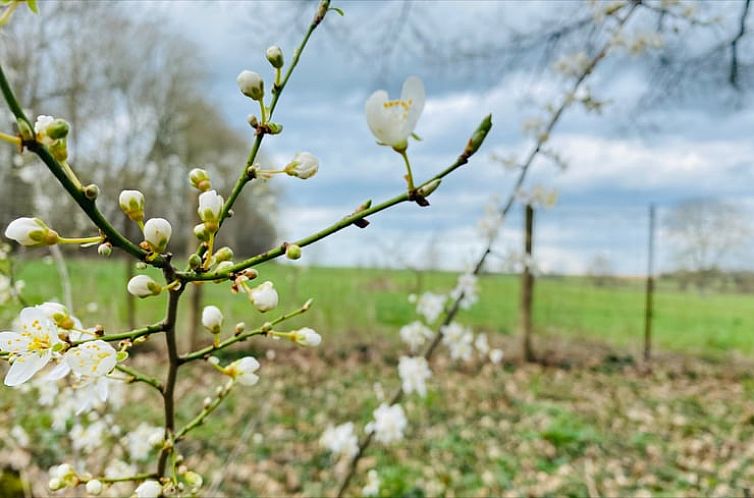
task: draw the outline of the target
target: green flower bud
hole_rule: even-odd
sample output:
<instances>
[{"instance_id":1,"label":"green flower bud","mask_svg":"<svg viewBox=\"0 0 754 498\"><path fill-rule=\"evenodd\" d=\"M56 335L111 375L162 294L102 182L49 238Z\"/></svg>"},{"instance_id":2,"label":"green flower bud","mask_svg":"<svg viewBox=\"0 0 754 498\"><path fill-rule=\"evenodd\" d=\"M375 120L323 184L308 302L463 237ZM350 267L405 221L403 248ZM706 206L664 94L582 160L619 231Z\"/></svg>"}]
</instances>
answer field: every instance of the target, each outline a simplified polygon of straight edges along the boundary
<instances>
[{"instance_id":1,"label":"green flower bud","mask_svg":"<svg viewBox=\"0 0 754 498\"><path fill-rule=\"evenodd\" d=\"M468 157L472 155L477 151L484 141L492 126L491 115L487 115L482 121L469 140L466 147L464 154Z\"/></svg>"},{"instance_id":2,"label":"green flower bud","mask_svg":"<svg viewBox=\"0 0 754 498\"><path fill-rule=\"evenodd\" d=\"M47 136L52 139L56 140L65 138L68 134L70 129L70 125L64 120L59 118L54 120L51 124L47 126L46 131Z\"/></svg>"},{"instance_id":3,"label":"green flower bud","mask_svg":"<svg viewBox=\"0 0 754 498\"><path fill-rule=\"evenodd\" d=\"M441 179L438 178L427 184L418 189L417 193L421 196L426 198L430 195L439 187L441 183Z\"/></svg>"},{"instance_id":4,"label":"green flower bud","mask_svg":"<svg viewBox=\"0 0 754 498\"><path fill-rule=\"evenodd\" d=\"M199 168L195 168L190 171L189 176L190 182L192 186L201 192L205 192L211 189L211 181L207 171Z\"/></svg>"},{"instance_id":5,"label":"green flower bud","mask_svg":"<svg viewBox=\"0 0 754 498\"><path fill-rule=\"evenodd\" d=\"M112 251L112 246L110 243L106 242L107 243L103 243L98 246L98 254L102 256L107 257L111 255Z\"/></svg>"},{"instance_id":6,"label":"green flower bud","mask_svg":"<svg viewBox=\"0 0 754 498\"><path fill-rule=\"evenodd\" d=\"M219 249L215 252L214 257L216 262L230 261L233 257L233 252L231 248L226 246Z\"/></svg>"},{"instance_id":7,"label":"green flower bud","mask_svg":"<svg viewBox=\"0 0 754 498\"><path fill-rule=\"evenodd\" d=\"M301 257L302 253L300 246L293 244L289 244L286 248L286 257L291 260L296 260Z\"/></svg>"},{"instance_id":8,"label":"green flower bud","mask_svg":"<svg viewBox=\"0 0 754 498\"><path fill-rule=\"evenodd\" d=\"M195 269L200 267L202 263L202 261L201 257L197 254L192 254L189 258L188 263L190 268Z\"/></svg>"},{"instance_id":9,"label":"green flower bud","mask_svg":"<svg viewBox=\"0 0 754 498\"><path fill-rule=\"evenodd\" d=\"M96 200L100 192L98 186L94 184L90 184L85 187L83 191L85 196L90 200Z\"/></svg>"}]
</instances>

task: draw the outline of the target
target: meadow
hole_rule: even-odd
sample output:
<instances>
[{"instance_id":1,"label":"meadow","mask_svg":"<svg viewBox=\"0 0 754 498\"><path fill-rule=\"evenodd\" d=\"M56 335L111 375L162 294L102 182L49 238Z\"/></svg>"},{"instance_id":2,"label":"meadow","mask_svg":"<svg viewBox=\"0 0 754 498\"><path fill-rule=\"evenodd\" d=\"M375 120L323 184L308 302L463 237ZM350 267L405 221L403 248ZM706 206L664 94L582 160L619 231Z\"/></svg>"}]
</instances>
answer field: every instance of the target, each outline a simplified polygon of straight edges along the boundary
<instances>
[{"instance_id":1,"label":"meadow","mask_svg":"<svg viewBox=\"0 0 754 498\"><path fill-rule=\"evenodd\" d=\"M337 340L346 335L367 339L396 340L398 329L416 318L413 306L407 300L408 294L428 291L445 292L455 284L456 273L434 271L418 272L383 269L307 267L269 263L258 267L259 280L272 280L279 291L282 309L294 309L311 296L315 303L310 312L293 323L310 326L321 332L326 339ZM644 283L635 279L627 279L613 286L598 286L586 277L546 277L538 279L535 287L534 320L537 338L544 346L551 337L590 339L634 353L641 349L644 321ZM700 293L693 291L679 291L670 283L660 282L655 298L654 345L661 350L701 354L714 358L729 354L754 355L754 314L751 310L753 296L733 293ZM126 265L109 265L100 260L72 259L68 262L77 314L87 323L102 323L111 332L126 327ZM478 330L492 334L515 335L518 317L519 277L515 275L487 274L480 279L481 299L472 309L463 313L460 320ZM26 298L32 303L62 297L62 288L54 265L33 260L19 264L18 277L27 283ZM230 323L259 319L243 295L231 295L225 286L205 283L205 301L218 304ZM137 326L161 319L164 306L161 299L137 300ZM185 299L181 312L186 314L189 303ZM96 301L96 309L86 305Z\"/></svg>"},{"instance_id":2,"label":"meadow","mask_svg":"<svg viewBox=\"0 0 754 498\"><path fill-rule=\"evenodd\" d=\"M349 495L358 495L369 469L378 469L381 481L380 496L597 496L601 495L684 496L742 494L754 477L754 379L751 368L753 321L748 296L732 294L706 295L679 292L663 283L657 295L656 342L658 351L651 370L634 359L641 343L644 298L641 281L627 281L616 287L596 287L588 278L543 278L538 281L535 299L536 344L542 363L522 363L517 352L518 277L511 275L484 275L480 302L458 318L489 335L491 345L507 351L504 363L452 362L444 351L434 359L427 398L412 397L404 404L410 423L405 441L388 447L374 446L362 460ZM457 278L453 273L331 268L270 264L259 267L260 278L274 281L281 295L281 309L294 308L311 296L316 304L299 322L319 329L325 339L321 348L305 349L259 337L222 353L223 362L250 353L262 362L259 385L233 393L216 413L215 423L198 427L194 438L183 445L187 464L205 477L202 496L333 496L343 468L317 442L326 426L352 420L359 426L368 420L383 396L399 385L394 365L404 350L397 337L398 327L415 319L409 292L449 289ZM19 424L32 441L20 449L9 435L0 438L0 495L9 496L45 495L46 469L72 452L66 433L50 432L50 415L36 407L36 391L5 390L0 401L2 427ZM126 283L126 268L96 260L68 260L78 313L87 325L100 322L114 328L126 327L125 293L111 293ZM115 422L130 431L136 419L160 426L162 415L157 394L145 385L136 384L124 406L114 412ZM177 393L181 408L179 423L185 423L217 385L202 363L191 366ZM19 277L27 281L31 303L60 296L62 291L53 265L38 261L19 264ZM243 295L223 294L221 285L207 284L205 297L222 307L229 321L259 319ZM147 347L134 351L133 366L158 377L165 375L159 354ZM138 324L159 320L162 298L137 301ZM107 491L110 497L130 493L128 486L115 485ZM25 461L20 482L10 468L16 468ZM2 314L9 318L17 309L6 307ZM96 471L101 462L89 461L86 466ZM209 335L201 331L200 342L209 343ZM74 489L57 495L77 496Z\"/></svg>"}]
</instances>

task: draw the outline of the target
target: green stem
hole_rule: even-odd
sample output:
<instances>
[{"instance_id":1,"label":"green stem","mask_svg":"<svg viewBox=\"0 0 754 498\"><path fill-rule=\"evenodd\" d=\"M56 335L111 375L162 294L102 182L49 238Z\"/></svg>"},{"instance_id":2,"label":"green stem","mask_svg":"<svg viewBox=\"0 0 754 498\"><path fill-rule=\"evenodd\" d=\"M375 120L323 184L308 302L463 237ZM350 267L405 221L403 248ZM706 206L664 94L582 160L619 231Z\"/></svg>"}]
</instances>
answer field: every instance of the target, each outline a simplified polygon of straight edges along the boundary
<instances>
[{"instance_id":1,"label":"green stem","mask_svg":"<svg viewBox=\"0 0 754 498\"><path fill-rule=\"evenodd\" d=\"M78 189L82 189L82 184L78 177L75 173L70 165L67 160L65 160L60 162L61 165L64 171Z\"/></svg>"},{"instance_id":2,"label":"green stem","mask_svg":"<svg viewBox=\"0 0 754 498\"><path fill-rule=\"evenodd\" d=\"M74 238L58 237L58 244L88 244L92 243L101 242L105 239L101 235L100 236L82 237Z\"/></svg>"},{"instance_id":3,"label":"green stem","mask_svg":"<svg viewBox=\"0 0 754 498\"><path fill-rule=\"evenodd\" d=\"M179 299L185 287L170 291L165 328L165 337L168 354L168 371L163 390L165 435L165 441L172 441L175 433L175 403L174 394L180 360L177 350L176 331L176 322ZM168 458L174 451L173 446L166 445L159 454L157 476L164 477ZM170 281L174 280L171 269L165 271L165 280Z\"/></svg>"},{"instance_id":4,"label":"green stem","mask_svg":"<svg viewBox=\"0 0 754 498\"><path fill-rule=\"evenodd\" d=\"M405 164L407 172L406 178L408 187L409 194L415 190L414 185L414 181L410 163L407 153L406 149L404 149L398 153L403 157Z\"/></svg>"},{"instance_id":5,"label":"green stem","mask_svg":"<svg viewBox=\"0 0 754 498\"><path fill-rule=\"evenodd\" d=\"M84 193L66 173L62 164L56 160L44 146L35 140L24 140L23 145L38 156L45 164L69 194L90 219L102 232L109 242L140 260L145 261L154 266L163 268L168 265L168 260L163 256L159 256L150 261L146 260L147 252L129 240L122 234L108 221L97 207L94 200L87 198ZM0 66L0 89L9 108L16 118L28 125L29 129L34 128L20 106L9 84L1 65Z\"/></svg>"},{"instance_id":6,"label":"green stem","mask_svg":"<svg viewBox=\"0 0 754 498\"><path fill-rule=\"evenodd\" d=\"M330 226L293 243L300 247L307 246L349 226L357 221L401 203L412 200L413 193L405 192L370 208L355 212ZM240 262L221 272L202 273L188 272L180 272L176 275L184 281L213 280L218 280L227 278L232 274L278 257L285 253L285 246L280 246ZM417 187L420 189L436 180L443 178L468 162L469 158L475 153L491 127L491 116L487 115L472 136L474 147L467 146L463 153L459 155L455 162L434 176Z\"/></svg>"},{"instance_id":7,"label":"green stem","mask_svg":"<svg viewBox=\"0 0 754 498\"><path fill-rule=\"evenodd\" d=\"M230 392L230 386L222 389L215 399L201 410L201 412L182 428L176 432L175 440L176 442L180 440L189 432L195 428L203 424L204 420L220 405Z\"/></svg>"},{"instance_id":8,"label":"green stem","mask_svg":"<svg viewBox=\"0 0 754 498\"><path fill-rule=\"evenodd\" d=\"M260 124L265 124L267 121L266 111L265 109L264 100L263 98L259 100L260 112Z\"/></svg>"},{"instance_id":9,"label":"green stem","mask_svg":"<svg viewBox=\"0 0 754 498\"><path fill-rule=\"evenodd\" d=\"M84 484L89 481L93 480L97 480L103 483L114 483L136 481L140 481L152 478L156 478L156 473L141 473L126 477L99 477L90 479L86 481L80 481Z\"/></svg>"},{"instance_id":10,"label":"green stem","mask_svg":"<svg viewBox=\"0 0 754 498\"><path fill-rule=\"evenodd\" d=\"M271 120L281 95L300 59L302 53L313 32L322 21L329 7L330 0L321 0L314 18L310 24L306 33L299 45L294 51L294 54L290 64L281 82L275 85L275 91L270 104L268 112L262 111L262 122L265 122L265 113L267 120ZM247 173L247 169L253 165L256 159L264 134L259 132L256 136L245 165L230 194L223 207L223 210L220 216L220 225L224 221L244 186L252 179Z\"/></svg>"},{"instance_id":11,"label":"green stem","mask_svg":"<svg viewBox=\"0 0 754 498\"><path fill-rule=\"evenodd\" d=\"M160 381L153 377L143 374L132 368L124 365L117 365L116 369L126 374L131 378L128 382L142 382L150 385L162 393L164 390L164 388Z\"/></svg>"},{"instance_id":12,"label":"green stem","mask_svg":"<svg viewBox=\"0 0 754 498\"><path fill-rule=\"evenodd\" d=\"M208 346L185 355L180 358L180 363L184 363L201 359L205 359L215 352L226 348L231 345L257 335L267 335L272 329L276 325L306 312L309 308L311 304L307 303L302 307L281 316L256 329L233 336L221 342L217 345Z\"/></svg>"},{"instance_id":13,"label":"green stem","mask_svg":"<svg viewBox=\"0 0 754 498\"><path fill-rule=\"evenodd\" d=\"M0 132L0 140L2 140L15 145L20 146L22 142L20 138L20 137Z\"/></svg>"},{"instance_id":14,"label":"green stem","mask_svg":"<svg viewBox=\"0 0 754 498\"><path fill-rule=\"evenodd\" d=\"M132 340L139 337L163 331L166 326L161 322L159 323L121 333L107 334L99 337L95 337L72 342L71 345L76 346L83 343L95 340L101 340L110 342L128 339Z\"/></svg>"}]
</instances>

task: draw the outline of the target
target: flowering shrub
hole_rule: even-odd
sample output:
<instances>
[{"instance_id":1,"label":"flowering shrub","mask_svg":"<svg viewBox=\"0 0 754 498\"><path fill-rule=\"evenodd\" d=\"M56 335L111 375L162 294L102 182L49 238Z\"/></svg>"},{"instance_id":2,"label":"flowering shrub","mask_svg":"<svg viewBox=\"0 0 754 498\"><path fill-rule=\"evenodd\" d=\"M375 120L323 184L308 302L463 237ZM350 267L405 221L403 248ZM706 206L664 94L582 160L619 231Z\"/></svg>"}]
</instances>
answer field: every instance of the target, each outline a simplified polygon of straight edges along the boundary
<instances>
[{"instance_id":1,"label":"flowering shrub","mask_svg":"<svg viewBox=\"0 0 754 498\"><path fill-rule=\"evenodd\" d=\"M284 322L311 309L312 300L276 317L258 317L253 328L241 323L229 328L219 307L210 304L201 311L201 322L212 338L211 345L179 355L176 338L181 332L177 309L186 286L213 282L227 285L230 293L246 295L252 308L261 314L276 310L281 302L273 282L254 283L261 276L253 267L275 258L300 259L303 248L352 225L367 227L367 217L406 201L427 207L427 197L438 188L443 178L464 164L479 149L491 127L491 118L486 116L453 163L425 182L415 182L407 149L424 106L425 92L420 78L408 77L399 100L390 100L384 91L375 92L366 102L366 120L379 144L398 152L406 169L406 191L375 206L369 200L339 221L296 242L286 243L245 260L234 261L231 247L216 248L217 235L245 187L252 181L268 181L281 174L304 180L314 178L321 164L310 152L301 152L279 169L263 169L256 161L263 138L281 133L284 127L273 120L274 111L311 35L332 9L328 0L321 1L303 39L286 68L282 49L273 45L265 52L274 74L269 100L261 74L243 70L236 79L241 93L259 105L258 115L249 117L253 138L249 156L231 190L224 196L214 189L209 171L192 169L187 180L199 192L197 214L200 222L192 229L198 244L182 268L175 264L169 245L175 228L163 217L147 217L148 201L140 191L125 188L117 199L121 212L141 230L142 240L130 240L103 215L98 206L99 187L82 182L69 158L67 141L71 127L65 120L40 114L33 123L19 103L8 79L0 66L0 90L17 123L16 133L0 133L1 139L38 157L92 222L92 236L64 237L36 216L15 219L5 230L5 236L28 248L66 244L96 248L99 255L107 258L115 247L134 258L142 270L150 266L163 272L162 283L145 274L134 275L124 286L131 295L144 299L166 296L166 314L160 322L117 333L102 325L85 325L67 307L51 302L23 308L11 331L0 332L0 352L10 365L3 382L10 387L32 386L39 390L39 403L53 410L53 428L62 432L72 423L68 435L76 452L91 453L106 439L118 444L101 474L77 464L63 462L50 470L49 488L53 491L80 486L93 496L129 482L138 484L132 490L139 498L199 493L204 479L183 464L182 444L192 430L204 423L236 386L250 387L260 382L261 363L251 355L223 365L215 353L256 336L286 340L301 347L317 347L323 338L311 328L285 329ZM106 409L118 409L120 388L135 381L153 388L162 398L164 417L162 428L138 420L129 428L115 427ZM182 428L176 425L176 411L184 409L174 395L181 367L200 360L219 376L216 389ZM165 338L164 379L155 378L134 368L131 349L157 335ZM381 405L370 428L378 441L387 443L401 439L408 422L400 404ZM425 359L405 357L401 369L407 392L426 393L425 382L430 373ZM336 453L352 456L359 450L349 424L327 430L322 441ZM425 316L438 316L443 307L424 296ZM472 303L471 281L464 281L459 290L466 306ZM20 2L12 0L0 19L6 23ZM378 479L373 475L372 488L378 487ZM36 10L35 2L28 1L29 8Z\"/></svg>"}]
</instances>

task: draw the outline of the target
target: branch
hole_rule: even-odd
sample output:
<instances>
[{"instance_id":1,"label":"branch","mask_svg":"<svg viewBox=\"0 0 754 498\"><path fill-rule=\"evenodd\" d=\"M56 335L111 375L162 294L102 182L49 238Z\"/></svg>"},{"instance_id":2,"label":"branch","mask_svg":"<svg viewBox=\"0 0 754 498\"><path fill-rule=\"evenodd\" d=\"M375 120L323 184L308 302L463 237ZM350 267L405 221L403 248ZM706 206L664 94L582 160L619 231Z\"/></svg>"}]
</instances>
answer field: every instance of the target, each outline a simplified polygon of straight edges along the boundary
<instances>
[{"instance_id":1,"label":"branch","mask_svg":"<svg viewBox=\"0 0 754 498\"><path fill-rule=\"evenodd\" d=\"M95 199L91 199L85 195L84 190L78 186L74 182L66 173L64 166L52 156L45 146L34 139L28 140L23 140L22 145L37 155L45 164L69 194L90 219L101 231L111 244L123 250L138 259L157 267L164 267L169 263L164 256L159 255L153 259L147 260L148 253L122 235L104 216L95 204ZM33 126L22 110L14 94L0 64L0 89L8 106L18 121L23 123L33 130Z\"/></svg>"},{"instance_id":2,"label":"branch","mask_svg":"<svg viewBox=\"0 0 754 498\"><path fill-rule=\"evenodd\" d=\"M146 335L150 335L154 333L165 331L165 322L161 322L144 327L124 332L106 335L74 341L70 345L75 346L95 340L101 340L110 342L128 339L132 340Z\"/></svg>"},{"instance_id":3,"label":"branch","mask_svg":"<svg viewBox=\"0 0 754 498\"><path fill-rule=\"evenodd\" d=\"M156 389L162 394L164 390L164 386L155 378L141 373L136 370L124 365L117 365L116 369L128 375L131 378L126 380L128 382L142 382L152 386Z\"/></svg>"},{"instance_id":4,"label":"branch","mask_svg":"<svg viewBox=\"0 0 754 498\"><path fill-rule=\"evenodd\" d=\"M738 43L744 36L746 32L746 22L750 7L750 0L745 0L745 1L742 13L740 17L739 31L731 41L730 45L731 51L731 60L729 78L729 82L734 88L739 89L738 72Z\"/></svg>"},{"instance_id":5,"label":"branch","mask_svg":"<svg viewBox=\"0 0 754 498\"><path fill-rule=\"evenodd\" d=\"M485 139L492 125L491 115L487 115L481 122L469 140L463 153L457 158L455 162L428 180L418 186L415 192L405 192L379 204L369 208L357 211L328 227L320 231L294 242L299 247L307 246L324 238L374 214L404 202L416 200L416 192L438 180L440 180L468 162L469 158L476 152ZM238 272L283 255L287 244L285 244L238 263L221 272L202 273L188 272L177 272L176 276L184 281L217 280L228 278Z\"/></svg>"},{"instance_id":6,"label":"branch","mask_svg":"<svg viewBox=\"0 0 754 498\"><path fill-rule=\"evenodd\" d=\"M269 109L268 119L271 119L280 97L300 59L300 57L309 39L314 31L324 18L329 8L330 0L322 0L319 5L315 15L308 28L307 32L297 48L294 51L292 60L282 80L279 85L273 85L273 97L270 104ZM254 178L247 173L247 169L253 165L259 150L265 133L259 129L256 136L245 165L230 194L223 207L220 217L220 225L224 221L236 200L247 183Z\"/></svg>"},{"instance_id":7,"label":"branch","mask_svg":"<svg viewBox=\"0 0 754 498\"><path fill-rule=\"evenodd\" d=\"M257 335L266 335L276 325L308 311L311 302L307 301L303 306L295 310L264 324L260 327L256 329L238 334L225 340L216 345L209 346L187 354L179 358L180 364L201 359L207 359L212 353L226 348L231 345Z\"/></svg>"},{"instance_id":8,"label":"branch","mask_svg":"<svg viewBox=\"0 0 754 498\"><path fill-rule=\"evenodd\" d=\"M535 159L540 153L550 134L561 118L564 112L573 102L573 96L599 63L606 56L611 42L607 42L584 69L551 117L543 133L539 134L535 143L523 163L517 179L506 203L502 205L501 210L503 221L513 205L531 167ZM460 305L466 294L462 292L445 310L443 319L436 331L435 337L426 349L423 356L429 362L443 339L443 328L452 322L460 310ZM373 431L363 437L359 444L357 453L352 457L348 470L339 487L337 497L341 498L344 494L356 471L358 463L370 445L373 439ZM478 259L472 272L473 275L479 275L489 255L493 253L492 248L496 239L496 235L490 238L487 245ZM403 389L400 385L390 399L390 406L400 402L403 397ZM637 4L633 4L630 10L618 23L616 31L622 28L634 11Z\"/></svg>"}]
</instances>

